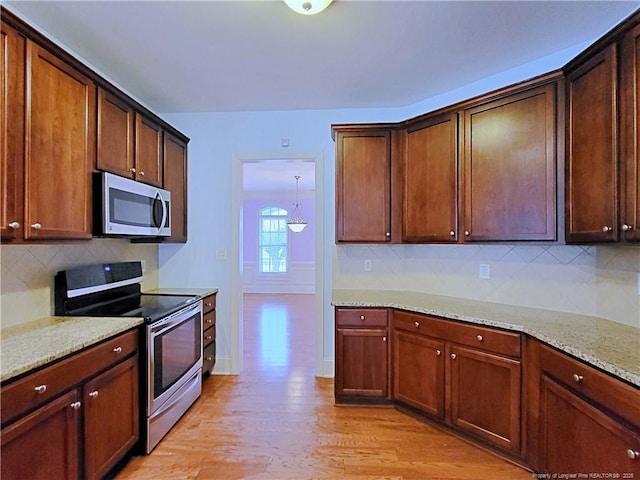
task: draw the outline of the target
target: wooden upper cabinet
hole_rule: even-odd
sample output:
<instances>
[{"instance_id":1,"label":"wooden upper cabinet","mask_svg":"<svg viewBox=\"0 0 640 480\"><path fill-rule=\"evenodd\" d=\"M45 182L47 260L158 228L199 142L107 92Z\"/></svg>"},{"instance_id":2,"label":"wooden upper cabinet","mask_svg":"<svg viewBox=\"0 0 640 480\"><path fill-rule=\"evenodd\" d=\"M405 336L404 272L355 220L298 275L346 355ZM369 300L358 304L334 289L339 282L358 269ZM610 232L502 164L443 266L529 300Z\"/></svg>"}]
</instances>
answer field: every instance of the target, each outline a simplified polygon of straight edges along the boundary
<instances>
[{"instance_id":1,"label":"wooden upper cabinet","mask_svg":"<svg viewBox=\"0 0 640 480\"><path fill-rule=\"evenodd\" d=\"M187 143L172 134L165 132L164 137L164 189L168 190L171 194L171 216L170 220L171 232L171 236L164 241L166 242L185 243L187 240Z\"/></svg>"},{"instance_id":2,"label":"wooden upper cabinet","mask_svg":"<svg viewBox=\"0 0 640 480\"><path fill-rule=\"evenodd\" d=\"M340 129L334 125L336 148L336 242L359 242L382 243L391 241L391 132L384 128Z\"/></svg>"},{"instance_id":3,"label":"wooden upper cabinet","mask_svg":"<svg viewBox=\"0 0 640 480\"><path fill-rule=\"evenodd\" d=\"M24 76L25 66L25 38L14 29L2 22L1 27L0 52L0 111L2 115L0 122L0 235L3 240L11 240L21 237L24 230L23 211L23 185L25 108L25 80Z\"/></svg>"},{"instance_id":4,"label":"wooden upper cabinet","mask_svg":"<svg viewBox=\"0 0 640 480\"><path fill-rule=\"evenodd\" d=\"M618 236L618 188L617 145L616 137L617 123L616 92L617 76L616 43L611 45L574 68L566 72L566 201L566 239L568 243L617 241Z\"/></svg>"},{"instance_id":5,"label":"wooden upper cabinet","mask_svg":"<svg viewBox=\"0 0 640 480\"><path fill-rule=\"evenodd\" d=\"M92 81L56 56L31 41L27 41L26 83L27 87L25 173L25 239L90 239L92 235L91 222L92 189L91 176L95 166L96 124L96 97L95 86Z\"/></svg>"},{"instance_id":6,"label":"wooden upper cabinet","mask_svg":"<svg viewBox=\"0 0 640 480\"><path fill-rule=\"evenodd\" d=\"M621 121L620 138L621 178L621 210L620 221L621 239L628 241L640 241L640 165L639 161L640 145L640 107L639 103L640 95L640 24L627 33L623 40L620 55L620 95Z\"/></svg>"},{"instance_id":7,"label":"wooden upper cabinet","mask_svg":"<svg viewBox=\"0 0 640 480\"><path fill-rule=\"evenodd\" d=\"M97 153L97 169L108 171L122 176L134 178L134 131L135 125L133 108L123 99L101 88L98 91Z\"/></svg>"},{"instance_id":8,"label":"wooden upper cabinet","mask_svg":"<svg viewBox=\"0 0 640 480\"><path fill-rule=\"evenodd\" d=\"M464 170L464 241L555 240L556 236L556 89L555 82L517 93L464 110L464 144L463 148Z\"/></svg>"},{"instance_id":9,"label":"wooden upper cabinet","mask_svg":"<svg viewBox=\"0 0 640 480\"><path fill-rule=\"evenodd\" d=\"M457 156L457 113L440 115L407 127L405 154L402 177L403 191L402 242L455 242L457 238L457 200L458 192L457 185L458 179Z\"/></svg>"},{"instance_id":10,"label":"wooden upper cabinet","mask_svg":"<svg viewBox=\"0 0 640 480\"><path fill-rule=\"evenodd\" d=\"M136 170L135 175L135 179L139 181L160 187L163 187L163 156L162 152L163 144L163 133L161 125L138 113L135 114L135 166Z\"/></svg>"}]
</instances>

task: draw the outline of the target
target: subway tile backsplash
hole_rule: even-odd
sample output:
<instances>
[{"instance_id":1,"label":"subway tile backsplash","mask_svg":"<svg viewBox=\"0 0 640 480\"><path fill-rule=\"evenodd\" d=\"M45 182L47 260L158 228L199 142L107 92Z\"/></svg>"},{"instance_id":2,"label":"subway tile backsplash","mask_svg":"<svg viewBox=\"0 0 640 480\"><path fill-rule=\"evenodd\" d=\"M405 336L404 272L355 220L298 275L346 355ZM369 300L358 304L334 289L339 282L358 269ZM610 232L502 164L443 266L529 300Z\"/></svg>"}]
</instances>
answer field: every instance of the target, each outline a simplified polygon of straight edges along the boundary
<instances>
[{"instance_id":1,"label":"subway tile backsplash","mask_svg":"<svg viewBox=\"0 0 640 480\"><path fill-rule=\"evenodd\" d=\"M86 243L55 245L3 245L0 249L0 264L1 268L0 279L1 296L0 307L0 327L4 328L21 324L53 314L53 285L55 272L86 264L141 260L145 262L143 289L150 289L158 287L158 249L157 245L141 244L134 244L122 239L94 239Z\"/></svg>"},{"instance_id":2,"label":"subway tile backsplash","mask_svg":"<svg viewBox=\"0 0 640 480\"><path fill-rule=\"evenodd\" d=\"M640 327L640 297L637 283L640 270L640 247L515 245L483 245L468 244L464 245L347 245L335 247L334 258L333 289L371 289L408 290L505 304L531 307L597 316L625 324ZM479 278L480 265L490 265L490 279ZM364 272L364 260L372 260L372 272Z\"/></svg>"}]
</instances>

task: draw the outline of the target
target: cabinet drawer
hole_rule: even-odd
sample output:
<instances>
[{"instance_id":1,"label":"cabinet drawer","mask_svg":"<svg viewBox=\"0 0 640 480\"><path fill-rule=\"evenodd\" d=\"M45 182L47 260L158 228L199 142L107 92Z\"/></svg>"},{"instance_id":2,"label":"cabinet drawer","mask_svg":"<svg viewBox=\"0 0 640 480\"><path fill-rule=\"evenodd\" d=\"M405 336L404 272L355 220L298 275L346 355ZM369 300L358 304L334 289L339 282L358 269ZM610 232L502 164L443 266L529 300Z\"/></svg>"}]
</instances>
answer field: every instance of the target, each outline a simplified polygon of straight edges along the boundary
<instances>
[{"instance_id":1,"label":"cabinet drawer","mask_svg":"<svg viewBox=\"0 0 640 480\"><path fill-rule=\"evenodd\" d=\"M214 294L203 298L203 313L207 313L213 310L215 310L216 306L216 294Z\"/></svg>"},{"instance_id":2,"label":"cabinet drawer","mask_svg":"<svg viewBox=\"0 0 640 480\"><path fill-rule=\"evenodd\" d=\"M382 309L340 308L337 308L335 313L336 317L336 326L341 327L386 327L388 322L388 309Z\"/></svg>"},{"instance_id":3,"label":"cabinet drawer","mask_svg":"<svg viewBox=\"0 0 640 480\"><path fill-rule=\"evenodd\" d=\"M204 314L203 319L203 330L205 330L213 325L215 325L216 321L216 311L214 310Z\"/></svg>"},{"instance_id":4,"label":"cabinet drawer","mask_svg":"<svg viewBox=\"0 0 640 480\"><path fill-rule=\"evenodd\" d=\"M88 378L119 362L135 352L138 347L138 334L136 329L89 348L44 368L19 380L2 387L0 394L0 400L2 405L1 414L2 425L38 406L73 387Z\"/></svg>"},{"instance_id":5,"label":"cabinet drawer","mask_svg":"<svg viewBox=\"0 0 640 480\"><path fill-rule=\"evenodd\" d=\"M635 425L640 427L640 390L611 377L610 376L547 346L540 345L540 369L561 383L589 398Z\"/></svg>"},{"instance_id":6,"label":"cabinet drawer","mask_svg":"<svg viewBox=\"0 0 640 480\"><path fill-rule=\"evenodd\" d=\"M203 349L203 373L206 373L214 366L215 362L216 348L216 344L215 340Z\"/></svg>"},{"instance_id":7,"label":"cabinet drawer","mask_svg":"<svg viewBox=\"0 0 640 480\"><path fill-rule=\"evenodd\" d=\"M395 328L419 333L452 342L473 347L495 353L519 358L521 354L521 337L519 333L505 331L497 329L479 326L474 324L465 324L456 321L436 318L425 315L399 311L395 311L393 316Z\"/></svg>"},{"instance_id":8,"label":"cabinet drawer","mask_svg":"<svg viewBox=\"0 0 640 480\"><path fill-rule=\"evenodd\" d=\"M213 326L209 328L203 332L203 347L205 347L216 339L216 328L214 324Z\"/></svg>"}]
</instances>

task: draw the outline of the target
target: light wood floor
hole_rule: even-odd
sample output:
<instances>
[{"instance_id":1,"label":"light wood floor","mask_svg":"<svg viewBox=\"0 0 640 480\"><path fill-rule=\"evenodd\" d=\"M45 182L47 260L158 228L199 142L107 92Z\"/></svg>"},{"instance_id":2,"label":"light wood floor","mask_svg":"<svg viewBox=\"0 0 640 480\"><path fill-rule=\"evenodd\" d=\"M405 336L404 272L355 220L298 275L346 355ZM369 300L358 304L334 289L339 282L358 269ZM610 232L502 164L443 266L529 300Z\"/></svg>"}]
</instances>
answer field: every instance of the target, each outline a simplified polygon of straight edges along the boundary
<instances>
[{"instance_id":1,"label":"light wood floor","mask_svg":"<svg viewBox=\"0 0 640 480\"><path fill-rule=\"evenodd\" d=\"M140 479L191 479L204 480L263 479L275 480L288 479L405 479L484 479L499 480L532 479L531 474L458 438L388 407L340 407L333 404L333 380L314 377L314 299L312 295L245 295L244 314L244 370L239 376L212 376L204 382L202 396L149 456L133 458L118 476L117 480Z\"/></svg>"}]
</instances>

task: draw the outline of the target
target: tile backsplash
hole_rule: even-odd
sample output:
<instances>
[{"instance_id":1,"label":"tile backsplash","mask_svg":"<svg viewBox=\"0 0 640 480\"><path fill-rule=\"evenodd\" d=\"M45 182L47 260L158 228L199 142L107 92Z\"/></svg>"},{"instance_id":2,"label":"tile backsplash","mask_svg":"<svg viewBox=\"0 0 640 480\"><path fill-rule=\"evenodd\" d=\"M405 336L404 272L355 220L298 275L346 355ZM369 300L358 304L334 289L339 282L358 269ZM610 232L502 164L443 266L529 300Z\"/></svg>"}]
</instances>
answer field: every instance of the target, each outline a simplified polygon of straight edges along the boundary
<instances>
[{"instance_id":1,"label":"tile backsplash","mask_svg":"<svg viewBox=\"0 0 640 480\"><path fill-rule=\"evenodd\" d=\"M21 324L53 314L53 287L55 272L86 264L141 260L145 262L143 290L158 287L158 245L142 244L133 244L123 239L93 239L86 243L55 245L3 245L0 249L0 263L1 267L0 282L1 297L0 304L0 327L4 328Z\"/></svg>"},{"instance_id":2,"label":"tile backsplash","mask_svg":"<svg viewBox=\"0 0 640 480\"><path fill-rule=\"evenodd\" d=\"M356 245L336 246L334 252L333 289L367 289L408 290L513 305L531 307L597 316L625 324L640 327L640 296L639 291L640 247L512 245ZM490 279L479 278L480 265L489 265ZM371 272L364 272L364 260L371 260Z\"/></svg>"}]
</instances>

